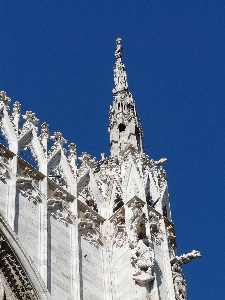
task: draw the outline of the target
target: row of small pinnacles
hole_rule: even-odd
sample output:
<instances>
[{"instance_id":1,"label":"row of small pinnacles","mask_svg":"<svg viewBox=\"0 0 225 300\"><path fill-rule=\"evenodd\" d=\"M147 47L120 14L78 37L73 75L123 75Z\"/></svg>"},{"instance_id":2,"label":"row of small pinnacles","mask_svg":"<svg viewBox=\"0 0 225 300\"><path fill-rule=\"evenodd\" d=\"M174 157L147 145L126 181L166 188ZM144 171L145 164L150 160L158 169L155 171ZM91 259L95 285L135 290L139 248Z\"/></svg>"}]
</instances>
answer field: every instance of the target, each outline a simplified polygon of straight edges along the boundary
<instances>
[{"instance_id":1,"label":"row of small pinnacles","mask_svg":"<svg viewBox=\"0 0 225 300\"><path fill-rule=\"evenodd\" d=\"M7 146L14 154L23 156L24 160L30 162L28 163L35 167L38 165L40 170L41 161L40 157L42 152L43 159L47 159L47 164L50 164L52 158L54 158L54 154L60 149L66 154L67 150L63 147L68 141L63 137L61 132L54 132L55 135L49 136L49 125L45 122L41 125L40 134L38 137L38 125L40 121L32 111L26 111L26 114L22 116L25 121L22 125L21 120L21 105L18 101L14 102L11 114L9 104L11 103L11 99L6 94L6 92L2 91L0 93L0 125L2 133L1 140L1 144ZM67 160L70 165L71 170L75 177L77 170L77 162L76 145L70 142L69 147ZM96 158L92 158L84 151L79 159L82 164L90 165L92 167L97 166ZM60 174L50 174L53 172L50 172L49 176L60 185L66 185L66 182L60 176ZM36 136L40 143L41 149L37 146L38 149L35 150L30 137L31 132L34 140ZM31 150L31 154L29 154L27 150ZM102 159L104 159L104 153L102 153ZM2 146L1 151L2 153L4 151ZM50 145L51 141L52 139L52 145ZM79 176L79 170L77 175ZM82 170L82 165L80 169ZM5 122L2 120L5 119ZM39 150L39 153L36 152Z\"/></svg>"}]
</instances>

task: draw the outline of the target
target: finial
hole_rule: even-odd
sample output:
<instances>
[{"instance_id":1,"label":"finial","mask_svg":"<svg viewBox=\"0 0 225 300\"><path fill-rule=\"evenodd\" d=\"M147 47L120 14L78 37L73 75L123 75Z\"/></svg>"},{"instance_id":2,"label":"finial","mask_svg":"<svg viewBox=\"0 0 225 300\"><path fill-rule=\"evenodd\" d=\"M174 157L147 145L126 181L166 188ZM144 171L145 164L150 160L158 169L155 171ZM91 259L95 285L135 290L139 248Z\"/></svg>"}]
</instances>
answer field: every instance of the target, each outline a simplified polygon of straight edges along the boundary
<instances>
[{"instance_id":1,"label":"finial","mask_svg":"<svg viewBox=\"0 0 225 300\"><path fill-rule=\"evenodd\" d=\"M5 106L7 111L9 111L9 106L8 105L10 104L11 100L10 98L6 96L6 92L2 91L0 91L0 102L4 103Z\"/></svg>"},{"instance_id":2,"label":"finial","mask_svg":"<svg viewBox=\"0 0 225 300\"><path fill-rule=\"evenodd\" d=\"M49 134L49 126L45 121L41 126L41 135L40 135L42 139L44 138L48 138Z\"/></svg>"},{"instance_id":3,"label":"finial","mask_svg":"<svg viewBox=\"0 0 225 300\"><path fill-rule=\"evenodd\" d=\"M69 158L74 157L76 157L76 145L74 143L70 143L68 147L69 147Z\"/></svg>"},{"instance_id":4,"label":"finial","mask_svg":"<svg viewBox=\"0 0 225 300\"><path fill-rule=\"evenodd\" d=\"M120 38L119 37L116 41L116 50L114 56L115 54L116 60L119 60L119 58L121 62L122 60L122 50L123 52L122 43L122 39Z\"/></svg>"},{"instance_id":5,"label":"finial","mask_svg":"<svg viewBox=\"0 0 225 300\"><path fill-rule=\"evenodd\" d=\"M126 73L125 67L122 60L122 50L123 52L122 45L122 39L120 38L119 37L116 41L116 50L114 56L115 54L116 59L116 63L114 69L114 77L115 87L113 90L113 94L115 95L119 92L123 92L128 90L127 76Z\"/></svg>"},{"instance_id":6,"label":"finial","mask_svg":"<svg viewBox=\"0 0 225 300\"><path fill-rule=\"evenodd\" d=\"M51 138L50 139L54 141L54 145L57 146L64 146L62 145L67 143L67 140L63 138L61 133L59 132L54 132L54 135L49 137Z\"/></svg>"},{"instance_id":7,"label":"finial","mask_svg":"<svg viewBox=\"0 0 225 300\"><path fill-rule=\"evenodd\" d=\"M13 105L13 109L12 116L15 117L16 115L20 115L20 104L17 100Z\"/></svg>"},{"instance_id":8,"label":"finial","mask_svg":"<svg viewBox=\"0 0 225 300\"><path fill-rule=\"evenodd\" d=\"M37 126L38 122L39 124L39 119L36 118L35 113L34 113L31 111L26 111L26 115L23 115L23 118L27 121L31 123L35 126Z\"/></svg>"}]
</instances>

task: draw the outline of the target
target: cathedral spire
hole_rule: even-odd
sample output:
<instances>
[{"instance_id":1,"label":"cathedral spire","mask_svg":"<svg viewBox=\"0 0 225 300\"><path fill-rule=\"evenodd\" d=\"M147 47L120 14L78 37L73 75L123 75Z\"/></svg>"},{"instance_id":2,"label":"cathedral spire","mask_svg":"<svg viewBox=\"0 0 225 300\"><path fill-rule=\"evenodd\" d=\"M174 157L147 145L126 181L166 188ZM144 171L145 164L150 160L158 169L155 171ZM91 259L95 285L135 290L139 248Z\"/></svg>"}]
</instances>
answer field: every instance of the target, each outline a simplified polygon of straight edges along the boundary
<instances>
[{"instance_id":1,"label":"cathedral spire","mask_svg":"<svg viewBox=\"0 0 225 300\"><path fill-rule=\"evenodd\" d=\"M114 76L115 88L113 89L113 93L115 96L118 92L127 91L128 91L128 87L127 78L125 67L122 60L123 57L122 52L123 51L122 44L122 39L120 38L119 37L116 41L116 50L114 56L115 54L116 59L116 63L114 69Z\"/></svg>"},{"instance_id":2,"label":"cathedral spire","mask_svg":"<svg viewBox=\"0 0 225 300\"><path fill-rule=\"evenodd\" d=\"M115 53L116 61L114 69L114 80L115 86L112 92L113 92L114 99L113 104L110 108L110 123L109 127L111 152L113 156L119 154L121 150L125 150L128 146L132 146L136 148L141 152L143 152L143 148L142 141L143 135L138 115L137 116L135 104L131 93L129 92L128 87L126 71L125 66L122 59L123 58L122 53L123 50L122 45L122 39L118 38L116 41L116 49Z\"/></svg>"}]
</instances>

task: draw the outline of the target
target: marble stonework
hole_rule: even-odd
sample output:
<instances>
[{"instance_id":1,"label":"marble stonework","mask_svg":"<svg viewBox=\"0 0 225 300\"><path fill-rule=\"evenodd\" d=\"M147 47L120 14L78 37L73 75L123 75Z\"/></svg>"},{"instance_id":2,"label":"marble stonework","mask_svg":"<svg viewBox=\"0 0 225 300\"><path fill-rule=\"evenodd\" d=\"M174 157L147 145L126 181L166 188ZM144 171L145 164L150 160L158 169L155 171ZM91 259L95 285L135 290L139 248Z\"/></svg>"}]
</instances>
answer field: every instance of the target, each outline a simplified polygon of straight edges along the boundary
<instances>
[{"instance_id":1,"label":"marble stonework","mask_svg":"<svg viewBox=\"0 0 225 300\"><path fill-rule=\"evenodd\" d=\"M168 161L164 158L155 161L149 158L143 147L143 133L133 97L128 88L127 76L122 54L122 40L117 38L115 56L113 102L110 107L108 132L110 136L111 155L107 158L103 152L99 161L84 152L78 158L75 144L71 143L65 152L66 140L59 131L50 136L48 124L44 123L38 128L39 120L33 112L28 111L21 117L20 102L14 102L11 112L9 106L11 100L4 92L0 92L0 119L1 133L6 145L0 144L0 300L8 299L69 299L105 300L118 299L187 300L185 278L181 266L201 256L199 252L194 250L188 254L177 256L176 237L171 215L166 173L162 165ZM29 157L35 161L29 165ZM77 159L82 163L78 168Z\"/></svg>"}]
</instances>

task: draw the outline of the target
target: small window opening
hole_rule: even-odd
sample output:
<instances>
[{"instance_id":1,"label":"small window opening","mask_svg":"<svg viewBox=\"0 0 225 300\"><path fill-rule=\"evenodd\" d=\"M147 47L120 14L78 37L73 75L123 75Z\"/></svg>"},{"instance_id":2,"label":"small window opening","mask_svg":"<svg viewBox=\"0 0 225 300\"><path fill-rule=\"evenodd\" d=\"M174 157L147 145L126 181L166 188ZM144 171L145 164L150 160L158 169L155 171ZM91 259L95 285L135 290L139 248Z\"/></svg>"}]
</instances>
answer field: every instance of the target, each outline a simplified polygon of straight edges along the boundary
<instances>
[{"instance_id":1,"label":"small window opening","mask_svg":"<svg viewBox=\"0 0 225 300\"><path fill-rule=\"evenodd\" d=\"M119 127L119 132L121 132L125 131L126 127L124 124L120 124Z\"/></svg>"}]
</instances>

